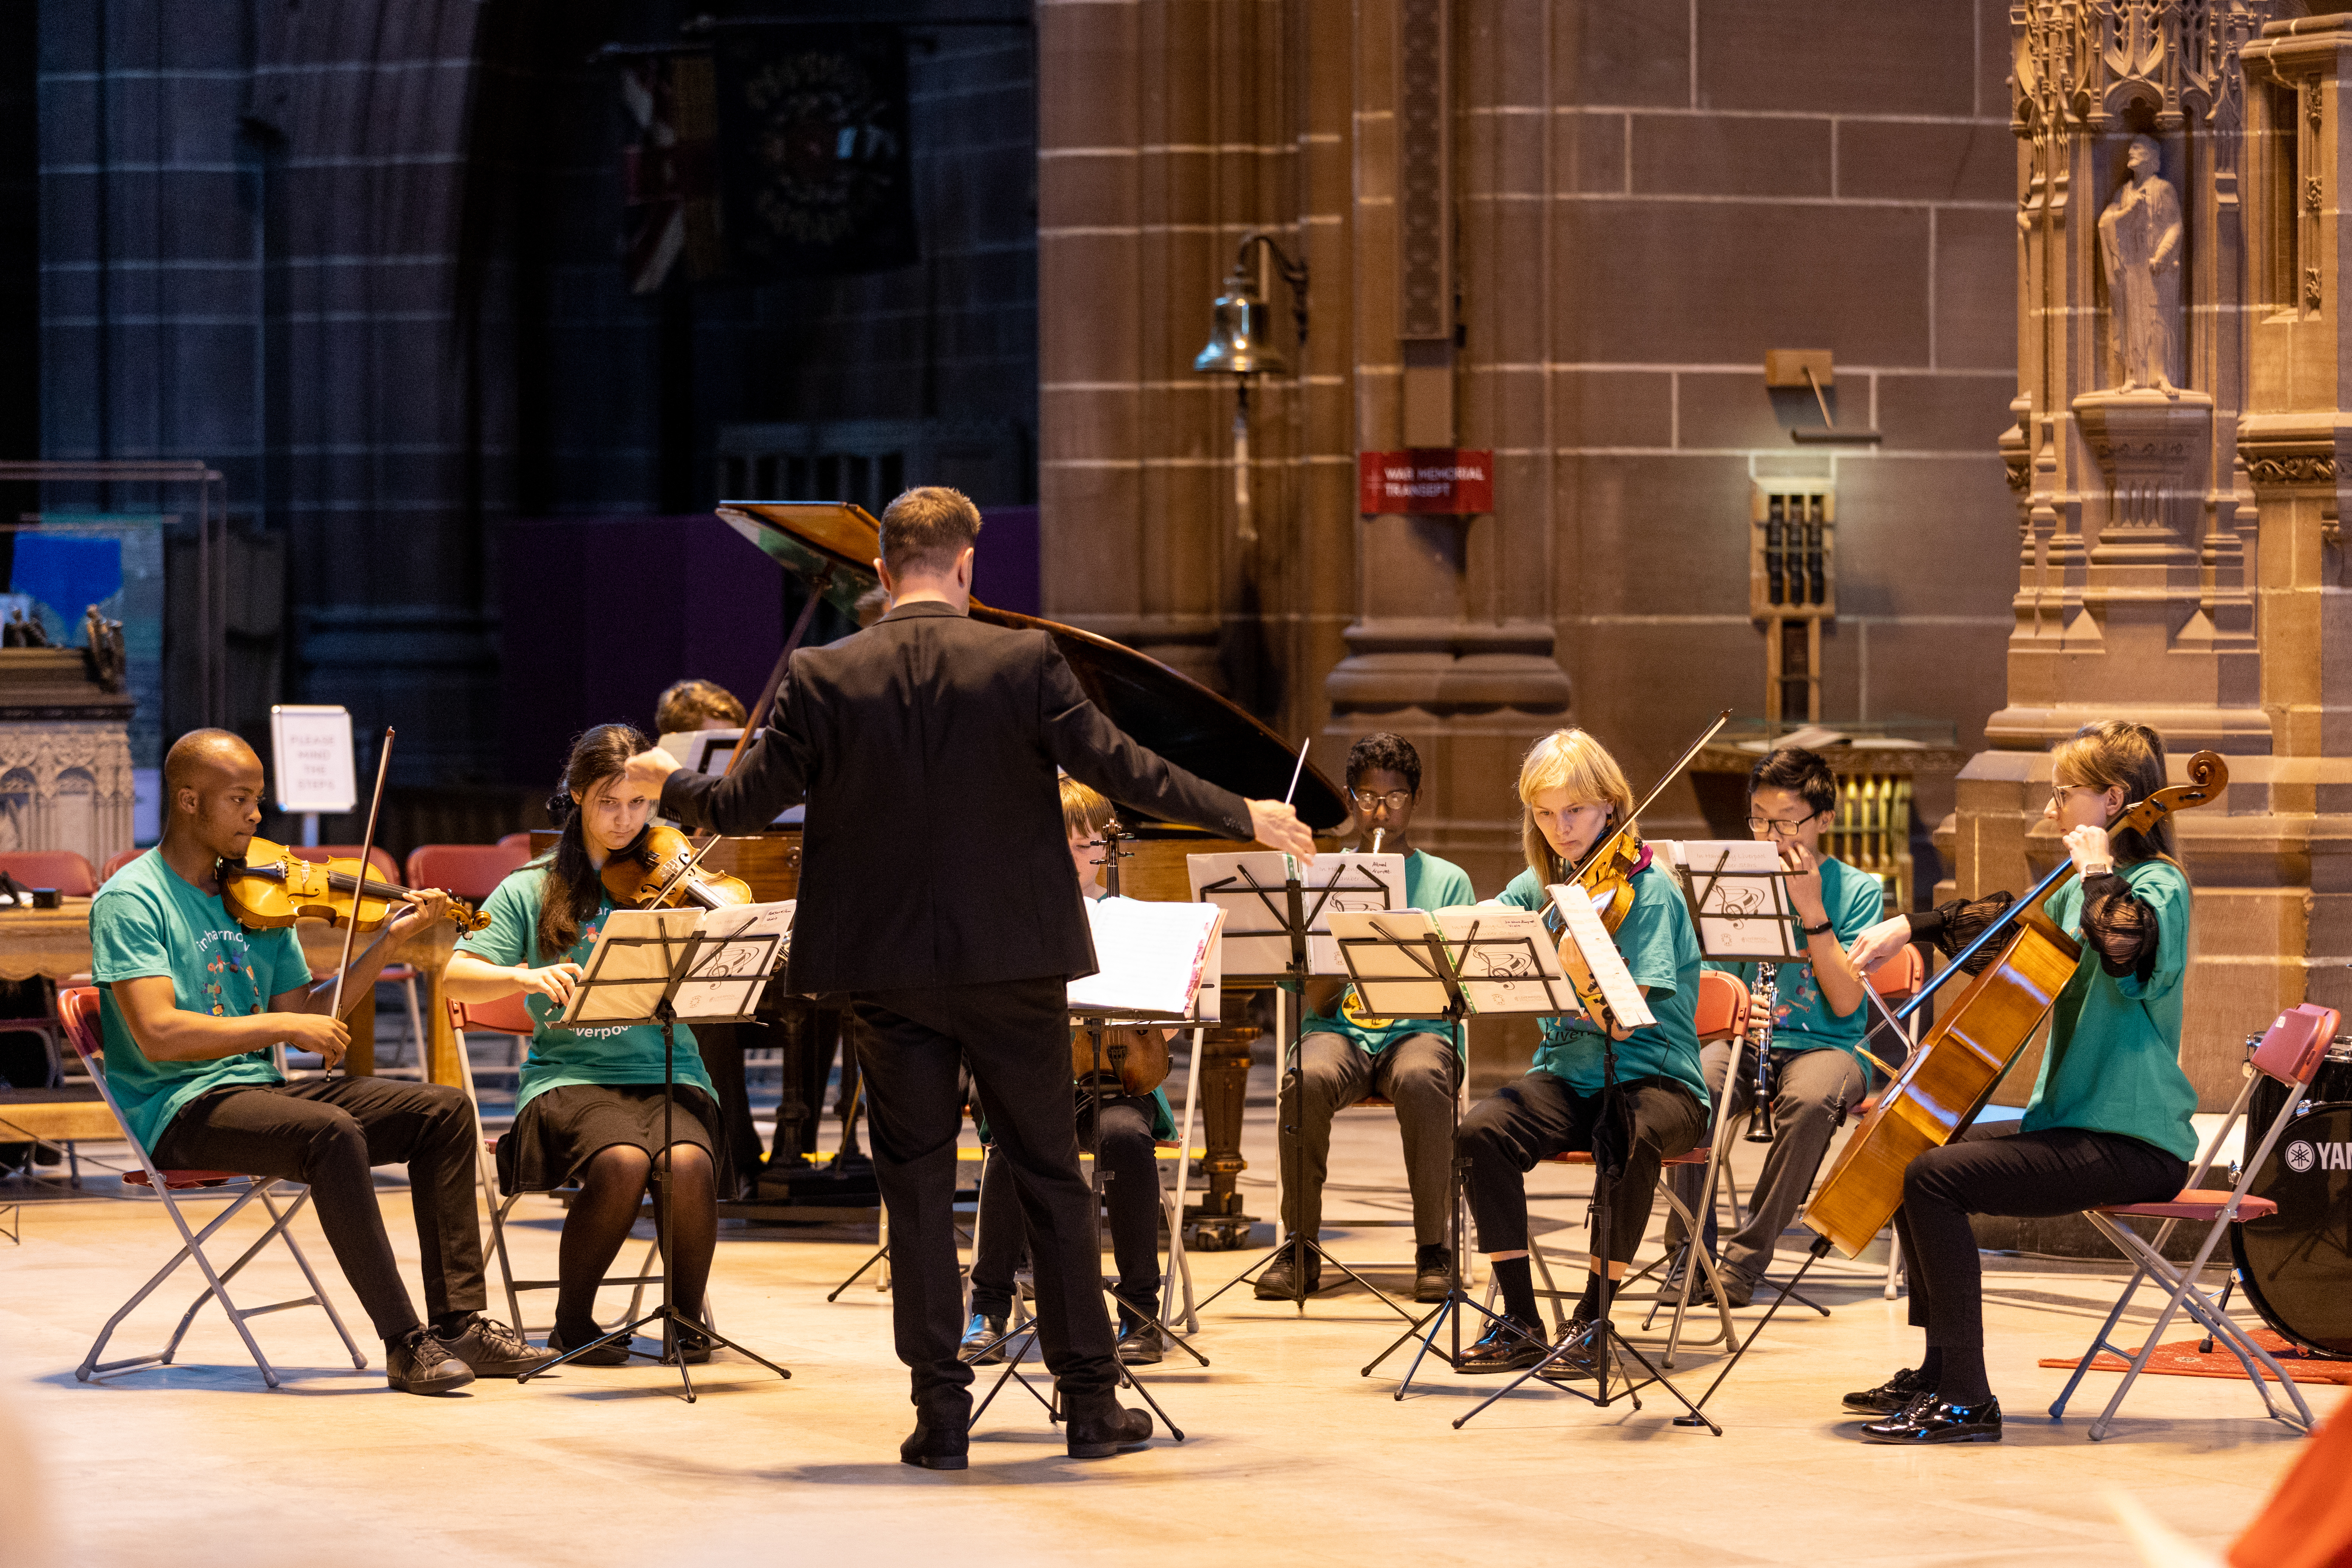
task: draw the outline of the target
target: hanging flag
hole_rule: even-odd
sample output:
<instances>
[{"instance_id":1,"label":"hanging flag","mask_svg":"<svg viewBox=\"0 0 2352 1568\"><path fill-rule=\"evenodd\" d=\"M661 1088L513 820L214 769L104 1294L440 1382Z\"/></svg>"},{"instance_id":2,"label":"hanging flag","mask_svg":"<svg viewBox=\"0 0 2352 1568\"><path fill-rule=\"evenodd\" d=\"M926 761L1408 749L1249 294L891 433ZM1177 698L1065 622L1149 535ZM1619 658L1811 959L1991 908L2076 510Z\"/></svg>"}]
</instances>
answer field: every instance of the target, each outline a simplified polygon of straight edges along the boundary
<instances>
[{"instance_id":1,"label":"hanging flag","mask_svg":"<svg viewBox=\"0 0 2352 1568\"><path fill-rule=\"evenodd\" d=\"M905 44L898 28L883 26L784 26L723 29L716 49L723 220L731 274L751 282L776 277L862 273L908 266L919 258L910 160Z\"/></svg>"},{"instance_id":2,"label":"hanging flag","mask_svg":"<svg viewBox=\"0 0 2352 1568\"><path fill-rule=\"evenodd\" d=\"M687 277L697 281L719 276L724 269L714 158L716 126L712 59L706 50L637 57L625 63L621 76L622 97L631 135L623 151L623 184L625 213L625 267L631 291L640 295L657 291L682 257L687 262Z\"/></svg>"}]
</instances>

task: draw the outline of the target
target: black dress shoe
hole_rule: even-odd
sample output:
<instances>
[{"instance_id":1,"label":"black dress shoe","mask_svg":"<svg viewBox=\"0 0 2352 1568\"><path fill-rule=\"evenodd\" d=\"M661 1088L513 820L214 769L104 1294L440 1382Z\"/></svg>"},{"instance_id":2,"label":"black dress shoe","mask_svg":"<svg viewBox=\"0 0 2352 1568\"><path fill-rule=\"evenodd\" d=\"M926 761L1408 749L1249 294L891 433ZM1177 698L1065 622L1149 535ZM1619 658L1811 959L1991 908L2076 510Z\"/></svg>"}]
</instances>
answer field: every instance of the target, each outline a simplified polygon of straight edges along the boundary
<instances>
[{"instance_id":1,"label":"black dress shoe","mask_svg":"<svg viewBox=\"0 0 2352 1568\"><path fill-rule=\"evenodd\" d=\"M1441 1244L1416 1247L1413 1300L1418 1303L1433 1303L1444 1300L1452 1285L1452 1267L1450 1248Z\"/></svg>"},{"instance_id":2,"label":"black dress shoe","mask_svg":"<svg viewBox=\"0 0 2352 1568\"><path fill-rule=\"evenodd\" d=\"M1601 1360L1591 1321L1574 1318L1556 1344L1549 1359L1537 1374L1549 1382L1598 1382Z\"/></svg>"},{"instance_id":3,"label":"black dress shoe","mask_svg":"<svg viewBox=\"0 0 2352 1568\"><path fill-rule=\"evenodd\" d=\"M674 1325L675 1352L666 1352L660 1358L660 1364L674 1365L682 1361L687 1364L704 1364L711 1361L713 1343L704 1335L684 1322Z\"/></svg>"},{"instance_id":4,"label":"black dress shoe","mask_svg":"<svg viewBox=\"0 0 2352 1568\"><path fill-rule=\"evenodd\" d=\"M1128 1366L1159 1364L1164 1360L1166 1347L1159 1329L1150 1321L1129 1321L1124 1323L1115 1345L1115 1353L1121 1363Z\"/></svg>"},{"instance_id":5,"label":"black dress shoe","mask_svg":"<svg viewBox=\"0 0 2352 1568\"><path fill-rule=\"evenodd\" d=\"M1848 1393L1843 1397L1843 1407L1848 1411L1861 1414L1896 1415L1905 1410L1917 1394L1927 1390L1926 1382L1918 1369L1903 1368L1885 1384L1874 1388Z\"/></svg>"},{"instance_id":6,"label":"black dress shoe","mask_svg":"<svg viewBox=\"0 0 2352 1568\"><path fill-rule=\"evenodd\" d=\"M1540 1323L1507 1316L1496 1320L1485 1334L1464 1354L1456 1370L1465 1373L1495 1373L1517 1371L1531 1367L1543 1359L1548 1351Z\"/></svg>"},{"instance_id":7,"label":"black dress shoe","mask_svg":"<svg viewBox=\"0 0 2352 1568\"><path fill-rule=\"evenodd\" d=\"M1152 1431L1152 1418L1147 1411L1122 1407L1112 1402L1082 1415L1073 1411L1066 1424L1066 1452L1072 1458L1098 1458L1110 1457L1124 1449L1139 1448L1148 1443Z\"/></svg>"},{"instance_id":8,"label":"black dress shoe","mask_svg":"<svg viewBox=\"0 0 2352 1568\"><path fill-rule=\"evenodd\" d=\"M1296 1258L1293 1253L1286 1252L1272 1262L1260 1273L1253 1287L1255 1296L1260 1300L1295 1300L1297 1296L1295 1269ZM1320 1258L1309 1253L1307 1262L1305 1295L1315 1295L1320 1289Z\"/></svg>"},{"instance_id":9,"label":"black dress shoe","mask_svg":"<svg viewBox=\"0 0 2352 1568\"><path fill-rule=\"evenodd\" d=\"M1902 1412L1863 1426L1860 1433L1864 1441L1880 1444L1908 1445L1972 1442L2000 1442L2002 1437L2001 1414L1996 1398L1965 1406L1923 1392Z\"/></svg>"},{"instance_id":10,"label":"black dress shoe","mask_svg":"<svg viewBox=\"0 0 2352 1568\"><path fill-rule=\"evenodd\" d=\"M975 1312L971 1317L958 1350L959 1359L971 1364L993 1364L1006 1360L1004 1349L998 1342L1005 1336L1007 1321L1006 1315L992 1315Z\"/></svg>"},{"instance_id":11,"label":"black dress shoe","mask_svg":"<svg viewBox=\"0 0 2352 1568\"><path fill-rule=\"evenodd\" d=\"M511 1328L481 1313L475 1313L461 1331L453 1336L439 1336L448 1351L479 1377L511 1378L534 1370L556 1359L557 1351L533 1347Z\"/></svg>"},{"instance_id":12,"label":"black dress shoe","mask_svg":"<svg viewBox=\"0 0 2352 1568\"><path fill-rule=\"evenodd\" d=\"M901 1444L901 1462L932 1470L957 1471L968 1468L968 1435L965 1422L950 1421L936 1426L927 1419L919 1419L915 1429Z\"/></svg>"},{"instance_id":13,"label":"black dress shoe","mask_svg":"<svg viewBox=\"0 0 2352 1568\"><path fill-rule=\"evenodd\" d=\"M624 1364L630 1359L630 1342L624 1340L610 1340L564 1363L582 1366L616 1366ZM560 1328L550 1331L547 1341L547 1347L560 1354L572 1348ZM589 1344L595 1336L583 1335L579 1343Z\"/></svg>"},{"instance_id":14,"label":"black dress shoe","mask_svg":"<svg viewBox=\"0 0 2352 1568\"><path fill-rule=\"evenodd\" d=\"M448 1394L475 1381L476 1373L431 1333L419 1328L404 1340L387 1347L387 1383L392 1389L421 1394Z\"/></svg>"}]
</instances>

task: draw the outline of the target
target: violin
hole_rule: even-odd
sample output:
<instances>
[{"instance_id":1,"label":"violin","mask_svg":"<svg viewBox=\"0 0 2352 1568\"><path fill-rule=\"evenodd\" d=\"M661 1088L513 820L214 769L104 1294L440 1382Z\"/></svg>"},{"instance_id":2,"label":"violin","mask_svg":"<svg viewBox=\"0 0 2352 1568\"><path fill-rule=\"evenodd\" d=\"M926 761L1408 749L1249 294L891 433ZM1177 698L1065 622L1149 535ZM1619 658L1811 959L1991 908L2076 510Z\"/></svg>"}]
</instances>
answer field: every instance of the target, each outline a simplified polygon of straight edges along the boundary
<instances>
[{"instance_id":1,"label":"violin","mask_svg":"<svg viewBox=\"0 0 2352 1568\"><path fill-rule=\"evenodd\" d=\"M307 917L367 932L379 930L416 890L368 875L362 878L362 861L343 857L312 862L283 846L257 837L251 840L242 861L221 860L216 869L226 907L240 924L252 930L284 928ZM447 916L461 931L470 932L488 928L491 918L452 898Z\"/></svg>"},{"instance_id":2,"label":"violin","mask_svg":"<svg viewBox=\"0 0 2352 1568\"><path fill-rule=\"evenodd\" d=\"M1145 1026L1119 1026L1101 1028L1101 1056L1097 1053L1094 1030L1084 1028L1073 1030L1071 1037L1073 1079L1082 1085L1091 1077L1100 1073L1106 1092L1140 1097L1161 1086L1171 1071L1169 1047L1160 1030Z\"/></svg>"},{"instance_id":3,"label":"violin","mask_svg":"<svg viewBox=\"0 0 2352 1568\"><path fill-rule=\"evenodd\" d=\"M698 907L707 910L752 903L753 894L746 882L728 874L698 870L699 858L719 840L714 837L698 852L685 833L670 826L650 825L629 848L609 857L601 873L602 886L616 906L628 909Z\"/></svg>"}]
</instances>

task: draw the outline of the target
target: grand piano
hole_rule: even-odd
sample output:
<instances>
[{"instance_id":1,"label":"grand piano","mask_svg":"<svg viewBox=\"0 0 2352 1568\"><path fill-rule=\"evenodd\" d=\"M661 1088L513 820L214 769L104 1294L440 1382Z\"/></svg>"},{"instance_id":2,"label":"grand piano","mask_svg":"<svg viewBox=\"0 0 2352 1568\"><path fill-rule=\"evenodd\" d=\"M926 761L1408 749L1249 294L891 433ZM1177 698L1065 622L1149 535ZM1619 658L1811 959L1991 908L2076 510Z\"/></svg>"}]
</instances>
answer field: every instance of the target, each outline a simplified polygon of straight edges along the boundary
<instances>
[{"instance_id":1,"label":"grand piano","mask_svg":"<svg viewBox=\"0 0 2352 1568\"><path fill-rule=\"evenodd\" d=\"M1246 797L1281 799L1298 777L1293 802L1302 819L1320 835L1334 833L1350 815L1342 791L1265 725L1230 701L1174 669L1108 637L973 601L972 618L1008 627L1044 630L1055 640L1088 696L1130 736L1174 763ZM855 504L727 500L717 515L809 588L812 605L820 597L854 617L857 601L877 585L872 563L880 553L878 523ZM1257 1030L1248 1023L1251 997L1241 987L1226 988L1223 1026L1208 1032L1201 1073L1206 1185L1200 1205L1186 1213L1187 1245L1205 1251L1245 1247L1252 1217L1243 1212L1237 1186L1250 1045ZM1122 826L1133 835L1121 867L1120 891L1134 898L1185 901L1191 897L1186 856L1250 847L1186 826L1157 822L1122 810ZM729 839L712 850L706 863L742 877L763 900L794 897L799 862L798 833L779 832ZM781 1121L799 1126L814 1114L804 1085L788 1069ZM834 1018L801 1018L794 1025L802 1032L836 1028Z\"/></svg>"}]
</instances>

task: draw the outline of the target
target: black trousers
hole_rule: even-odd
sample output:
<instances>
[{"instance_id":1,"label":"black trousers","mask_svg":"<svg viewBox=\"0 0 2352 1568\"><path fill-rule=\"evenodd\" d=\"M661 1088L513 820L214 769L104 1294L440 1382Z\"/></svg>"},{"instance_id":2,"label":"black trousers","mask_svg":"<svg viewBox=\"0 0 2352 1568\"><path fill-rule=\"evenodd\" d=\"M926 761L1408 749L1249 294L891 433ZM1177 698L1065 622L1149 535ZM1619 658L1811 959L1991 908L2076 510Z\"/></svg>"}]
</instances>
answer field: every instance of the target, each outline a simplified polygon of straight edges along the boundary
<instances>
[{"instance_id":1,"label":"black trousers","mask_svg":"<svg viewBox=\"0 0 2352 1568\"><path fill-rule=\"evenodd\" d=\"M958 1356L962 1299L953 1220L957 1140L962 1118L958 1070L963 1062L1011 1174L1034 1259L1039 1330L1046 1364L1058 1379L1066 1405L1098 1405L1110 1397L1118 1374L1109 1320L1102 1302L1099 1243L1094 1195L1081 1170L1072 1100L1065 980L1057 976L982 984L857 994L854 1000L877 1179L888 1215L896 1350L911 1373L914 1403L939 1425L961 1418L973 1373Z\"/></svg>"},{"instance_id":2,"label":"black trousers","mask_svg":"<svg viewBox=\"0 0 2352 1568\"><path fill-rule=\"evenodd\" d=\"M1623 1125L1602 1118L1602 1096L1580 1094L1560 1078L1538 1068L1497 1089L1465 1114L1459 1135L1460 1146L1469 1158L1469 1198L1480 1252L1524 1251L1529 1244L1525 1175L1539 1161L1563 1152L1592 1152L1601 1171L1622 1166L1610 1194L1609 1259L1630 1262L1647 1226L1662 1160L1694 1148L1706 1128L1707 1115L1686 1086L1661 1077L1644 1077L1621 1082L1621 1101L1632 1115L1630 1147Z\"/></svg>"},{"instance_id":3,"label":"black trousers","mask_svg":"<svg viewBox=\"0 0 2352 1568\"><path fill-rule=\"evenodd\" d=\"M428 1316L483 1310L487 1301L475 1189L474 1120L464 1093L454 1087L365 1077L337 1077L275 1086L239 1086L207 1094L182 1109L151 1151L158 1167L223 1170L296 1180L310 1186L319 1220L343 1273L381 1335L392 1342L420 1323L397 1269L373 1185L372 1166L399 1163L408 1168Z\"/></svg>"},{"instance_id":4,"label":"black trousers","mask_svg":"<svg viewBox=\"0 0 2352 1568\"><path fill-rule=\"evenodd\" d=\"M1972 1214L2028 1217L2055 1217L2105 1205L2168 1201L2181 1191L2189 1167L2177 1156L2127 1135L2067 1128L2025 1132L2007 1122L1967 1129L1956 1141L1916 1156L1904 1174L1904 1201L1894 1218L1910 1278L1909 1322L1926 1330L1929 1348L1979 1350L1983 1344L1980 1252L1967 1218Z\"/></svg>"},{"instance_id":5,"label":"black trousers","mask_svg":"<svg viewBox=\"0 0 2352 1568\"><path fill-rule=\"evenodd\" d=\"M1160 1279L1159 1241L1161 1196L1151 1127L1153 1104L1148 1097L1108 1096L1102 1103L1100 1138L1096 1138L1089 1101L1082 1090L1076 1103L1079 1138L1097 1156L1118 1279L1116 1296L1156 1316ZM1008 1159L992 1144L983 1173L971 1279L971 1310L995 1318L1009 1314L1016 1275L1027 1254L1026 1231Z\"/></svg>"}]
</instances>

